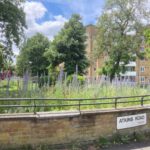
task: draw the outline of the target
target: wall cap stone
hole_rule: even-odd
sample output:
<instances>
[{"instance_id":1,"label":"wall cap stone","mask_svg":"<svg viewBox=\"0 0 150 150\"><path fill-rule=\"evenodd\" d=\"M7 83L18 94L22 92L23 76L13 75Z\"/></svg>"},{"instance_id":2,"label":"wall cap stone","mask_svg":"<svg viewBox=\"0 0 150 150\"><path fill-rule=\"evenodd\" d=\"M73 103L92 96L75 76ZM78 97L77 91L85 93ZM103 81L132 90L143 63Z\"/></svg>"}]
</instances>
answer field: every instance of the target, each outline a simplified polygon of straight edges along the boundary
<instances>
[{"instance_id":1,"label":"wall cap stone","mask_svg":"<svg viewBox=\"0 0 150 150\"><path fill-rule=\"evenodd\" d=\"M27 118L27 120L40 119L61 118L65 118L76 117L84 115L94 115L98 114L111 113L126 112L144 110L149 110L150 108L150 107L146 106L142 106L144 107L133 107L113 109L93 110L85 110L80 112L78 111L69 111L53 112L37 112L36 114L32 113L24 113L8 114L0 114L0 120L7 120L22 119L26 120Z\"/></svg>"}]
</instances>

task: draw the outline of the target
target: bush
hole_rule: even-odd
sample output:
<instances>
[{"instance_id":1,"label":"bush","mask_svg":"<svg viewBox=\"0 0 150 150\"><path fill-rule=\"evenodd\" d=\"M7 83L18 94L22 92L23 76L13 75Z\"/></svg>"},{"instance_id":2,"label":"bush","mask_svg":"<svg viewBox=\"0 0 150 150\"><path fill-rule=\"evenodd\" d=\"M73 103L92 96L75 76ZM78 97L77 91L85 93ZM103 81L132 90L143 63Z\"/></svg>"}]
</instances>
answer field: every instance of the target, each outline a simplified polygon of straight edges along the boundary
<instances>
[{"instance_id":1,"label":"bush","mask_svg":"<svg viewBox=\"0 0 150 150\"><path fill-rule=\"evenodd\" d=\"M47 86L54 85L55 85L56 81L56 76L52 75L50 76L43 76L39 77L38 82L39 87L43 87L45 85L49 85Z\"/></svg>"},{"instance_id":2,"label":"bush","mask_svg":"<svg viewBox=\"0 0 150 150\"><path fill-rule=\"evenodd\" d=\"M98 146L100 146L102 148L108 148L109 147L111 143L110 143L109 139L108 139L104 137L100 137L98 142Z\"/></svg>"},{"instance_id":3,"label":"bush","mask_svg":"<svg viewBox=\"0 0 150 150\"><path fill-rule=\"evenodd\" d=\"M67 77L67 84L74 82L75 79L80 85L83 85L85 82L85 77L80 75L76 76L77 75L71 75Z\"/></svg>"}]
</instances>

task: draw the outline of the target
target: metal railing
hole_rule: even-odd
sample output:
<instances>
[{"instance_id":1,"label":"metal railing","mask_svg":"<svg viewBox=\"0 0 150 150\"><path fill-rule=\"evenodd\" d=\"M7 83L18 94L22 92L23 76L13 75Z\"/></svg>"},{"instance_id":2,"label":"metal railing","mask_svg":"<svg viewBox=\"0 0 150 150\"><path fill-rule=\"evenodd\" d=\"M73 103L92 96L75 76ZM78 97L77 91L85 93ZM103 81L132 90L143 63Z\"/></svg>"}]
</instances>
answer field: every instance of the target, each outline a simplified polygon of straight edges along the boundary
<instances>
[{"instance_id":1,"label":"metal railing","mask_svg":"<svg viewBox=\"0 0 150 150\"><path fill-rule=\"evenodd\" d=\"M146 104L150 104L149 102L150 100L150 95L143 95L141 96L135 96L117 97L112 97L94 98L68 98L70 99L62 98L0 98L0 111L1 109L6 110L4 109L9 110L13 109L22 108L23 110L27 108L31 108L33 109L29 111L32 112L34 112L34 114L39 111L41 111L40 108L47 108L48 111L57 109L64 110L68 110L73 108L71 107L74 107L80 112L85 109L85 107L91 108L91 106L93 106L100 109L102 108L114 108L116 109L120 107L124 107L125 103L127 107L132 106L137 106L137 105L142 107L143 106Z\"/></svg>"}]
</instances>

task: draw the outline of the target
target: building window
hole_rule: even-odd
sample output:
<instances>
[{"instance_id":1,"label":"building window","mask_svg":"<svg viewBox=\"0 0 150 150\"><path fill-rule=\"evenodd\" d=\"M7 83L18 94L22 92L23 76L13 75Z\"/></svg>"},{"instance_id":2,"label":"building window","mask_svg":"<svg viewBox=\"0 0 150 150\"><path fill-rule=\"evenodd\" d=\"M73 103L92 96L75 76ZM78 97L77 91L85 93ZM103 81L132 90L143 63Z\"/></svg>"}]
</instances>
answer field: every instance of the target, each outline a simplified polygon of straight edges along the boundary
<instances>
[{"instance_id":1,"label":"building window","mask_svg":"<svg viewBox=\"0 0 150 150\"><path fill-rule=\"evenodd\" d=\"M145 82L145 77L142 76L140 79L141 82Z\"/></svg>"},{"instance_id":2,"label":"building window","mask_svg":"<svg viewBox=\"0 0 150 150\"><path fill-rule=\"evenodd\" d=\"M141 68L140 66L140 71L143 72L145 71L145 67L143 65Z\"/></svg>"},{"instance_id":3,"label":"building window","mask_svg":"<svg viewBox=\"0 0 150 150\"><path fill-rule=\"evenodd\" d=\"M135 71L135 67L134 67L130 66L132 67L127 67L127 70L125 71L132 71L130 72Z\"/></svg>"}]
</instances>

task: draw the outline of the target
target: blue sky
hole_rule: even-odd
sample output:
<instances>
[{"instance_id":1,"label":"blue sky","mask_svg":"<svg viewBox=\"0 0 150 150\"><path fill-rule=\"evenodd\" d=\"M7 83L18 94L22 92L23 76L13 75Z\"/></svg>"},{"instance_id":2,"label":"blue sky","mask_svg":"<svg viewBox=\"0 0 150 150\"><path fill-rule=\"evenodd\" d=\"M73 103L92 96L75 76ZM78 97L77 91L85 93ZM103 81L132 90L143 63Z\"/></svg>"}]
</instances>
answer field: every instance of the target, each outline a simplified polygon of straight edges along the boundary
<instances>
[{"instance_id":1,"label":"blue sky","mask_svg":"<svg viewBox=\"0 0 150 150\"><path fill-rule=\"evenodd\" d=\"M28 29L25 30L25 34L27 38L28 38L34 35L38 32L39 32L48 37L50 39L48 40L53 40L54 36L59 32L64 25L65 22L67 22L73 13L79 13L82 18L83 24L85 25L92 24L96 24L97 19L101 14L102 10L105 0L27 0L23 6L26 14L26 20L28 28ZM18 50L15 46L14 49L15 54L18 54Z\"/></svg>"},{"instance_id":2,"label":"blue sky","mask_svg":"<svg viewBox=\"0 0 150 150\"><path fill-rule=\"evenodd\" d=\"M32 36L36 31L40 31L40 30L44 33L43 29L44 30L48 29L48 25L52 27L50 28L49 26L49 32L51 28L53 29L52 36L48 36L51 40L53 37L62 27L64 23L64 22L68 21L68 20L73 13L77 13L80 14L83 20L84 25L92 24L96 24L96 21L97 19L100 15L101 14L103 5L105 0L28 0L25 4L24 9L26 13L26 18L28 27L27 36ZM54 30L54 26L56 27L56 31L54 35Z\"/></svg>"},{"instance_id":3,"label":"blue sky","mask_svg":"<svg viewBox=\"0 0 150 150\"><path fill-rule=\"evenodd\" d=\"M28 0L23 4L24 11L26 15L26 22L28 27L29 28L25 30L25 36L28 38L34 35L38 32L39 32L48 37L51 41L53 40L55 35L57 35L59 31L63 28L65 22L67 22L73 13L79 13L82 18L83 23L85 26L89 24L96 24L97 20L97 18L101 15L102 11L104 5L106 0ZM17 55L19 52L18 48L14 45L13 48L15 54ZM147 6L150 7L150 1L150 0L148 0L149 2L147 2Z\"/></svg>"},{"instance_id":4,"label":"blue sky","mask_svg":"<svg viewBox=\"0 0 150 150\"><path fill-rule=\"evenodd\" d=\"M95 24L96 22L96 18L100 15L102 8L104 4L104 0L39 0L40 3L41 1L46 8L47 8L48 12L47 14L52 16L61 15L67 18L68 20L72 13L79 13L83 18L84 25L85 24L91 24L91 23Z\"/></svg>"}]
</instances>

